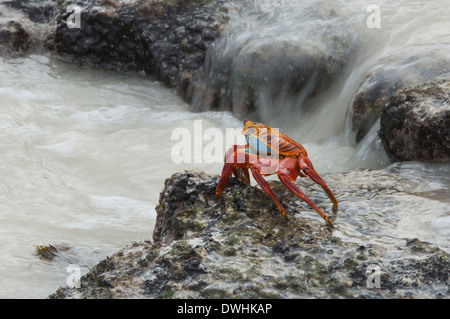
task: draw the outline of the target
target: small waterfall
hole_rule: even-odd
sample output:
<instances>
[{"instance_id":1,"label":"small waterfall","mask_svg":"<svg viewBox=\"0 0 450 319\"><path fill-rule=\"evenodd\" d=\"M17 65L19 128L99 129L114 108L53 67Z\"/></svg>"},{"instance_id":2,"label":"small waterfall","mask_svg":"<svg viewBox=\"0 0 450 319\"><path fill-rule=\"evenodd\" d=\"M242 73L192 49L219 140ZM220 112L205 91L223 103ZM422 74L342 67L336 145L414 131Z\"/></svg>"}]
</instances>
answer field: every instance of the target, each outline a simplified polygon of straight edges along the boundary
<instances>
[{"instance_id":1,"label":"small waterfall","mask_svg":"<svg viewBox=\"0 0 450 319\"><path fill-rule=\"evenodd\" d=\"M360 142L357 147L354 159L355 162L364 167L373 167L382 164L388 164L389 160L383 150L383 146L381 141L378 136L378 132L380 128L380 120L377 120L376 122L365 136Z\"/></svg>"},{"instance_id":2,"label":"small waterfall","mask_svg":"<svg viewBox=\"0 0 450 319\"><path fill-rule=\"evenodd\" d=\"M247 118L285 127L305 125L310 121L309 114L317 112L319 108L317 101L339 75L355 53L357 40L350 24L337 13L339 9L329 2L308 0L276 1L259 0L250 2L244 2L242 6L231 8L232 18L225 35L213 45L208 54L203 77L193 89L193 108L198 111L210 109L229 110L241 118Z\"/></svg>"}]
</instances>

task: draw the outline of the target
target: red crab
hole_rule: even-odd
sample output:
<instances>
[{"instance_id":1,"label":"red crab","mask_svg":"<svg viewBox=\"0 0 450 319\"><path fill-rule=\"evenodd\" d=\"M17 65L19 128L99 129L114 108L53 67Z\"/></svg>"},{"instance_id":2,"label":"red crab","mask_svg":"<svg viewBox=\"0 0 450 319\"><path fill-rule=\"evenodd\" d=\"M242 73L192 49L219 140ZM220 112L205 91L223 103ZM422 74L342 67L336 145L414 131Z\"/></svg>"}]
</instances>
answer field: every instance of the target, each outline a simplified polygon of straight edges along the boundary
<instances>
[{"instance_id":1,"label":"red crab","mask_svg":"<svg viewBox=\"0 0 450 319\"><path fill-rule=\"evenodd\" d=\"M324 189L333 204L333 210L337 210L338 203L331 191L323 180L314 169L312 164L307 156L307 152L303 146L289 137L272 128L261 123L245 120L242 132L246 138L247 145L234 145L226 152L224 165L221 176L216 189L216 198L217 200L227 184L230 177L233 174L247 184L250 184L249 168L254 178L265 192L270 196L277 206L284 218L288 221L286 212L275 195L267 182L263 177L276 174L282 183L292 192L308 204L333 228L333 225L327 216L293 183L299 177L310 177Z\"/></svg>"}]
</instances>

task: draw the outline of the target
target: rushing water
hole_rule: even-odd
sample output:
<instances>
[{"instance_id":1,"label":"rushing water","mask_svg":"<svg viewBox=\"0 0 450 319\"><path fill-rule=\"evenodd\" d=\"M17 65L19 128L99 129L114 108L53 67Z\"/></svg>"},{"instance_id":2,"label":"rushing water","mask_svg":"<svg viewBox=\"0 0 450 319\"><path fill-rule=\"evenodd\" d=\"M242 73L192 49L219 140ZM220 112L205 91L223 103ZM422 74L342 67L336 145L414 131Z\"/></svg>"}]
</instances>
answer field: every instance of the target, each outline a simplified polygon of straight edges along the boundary
<instances>
[{"instance_id":1,"label":"rushing water","mask_svg":"<svg viewBox=\"0 0 450 319\"><path fill-rule=\"evenodd\" d=\"M171 140L171 132L178 127L192 128L192 120L201 119L204 127L239 127L241 123L228 113L192 113L177 95L156 82L147 79L76 68L59 62L42 55L32 55L25 58L10 60L0 60L0 149L1 155L0 172L0 209L2 253L0 259L0 297L43 297L65 282L68 275L66 268L71 262L79 264L82 270L134 240L150 239L156 214L154 210L166 178L176 171L195 167L188 164L174 164L171 159L171 150L175 142ZM73 254L73 259L58 265L37 260L35 246L49 244L71 247L69 254ZM219 172L220 164L205 164L195 166L210 172Z\"/></svg>"},{"instance_id":2,"label":"rushing water","mask_svg":"<svg viewBox=\"0 0 450 319\"><path fill-rule=\"evenodd\" d=\"M0 266L0 297L45 297L67 281L69 264L78 264L82 273L97 262L134 240L150 239L156 214L154 210L165 179L176 171L198 168L212 174L220 174L222 163L174 164L170 153L177 142L170 138L177 127L194 131L194 120L202 120L203 132L209 127L219 128L223 132L228 128L239 128L242 122L228 112L194 112L175 93L156 82L143 77L83 69L63 63L45 54L33 54L22 58L0 60L0 235L1 245ZM388 165L374 127L358 146L353 145L346 119L347 108L361 80L376 62L376 58L402 47L412 41L435 44L448 33L449 26L446 1L380 1L383 17L381 29L367 30L362 36L364 45L359 58L341 74L342 78L317 100L318 108L304 119L283 117L272 118L275 124L288 123L282 129L304 144L317 170L321 173L347 171L354 168L366 167L380 169ZM421 165L413 163L400 173L415 181L414 185L424 185L427 196L438 199L437 211L427 212L416 221L424 227L414 226L413 230L422 229L420 234L408 233L409 225L404 226L402 236L422 237L449 250L448 233L448 212L445 207L450 171L444 166ZM269 42L281 34L285 35L284 40L299 41L298 35L289 31L294 23L311 23L300 9L312 1L254 1L262 12L277 12L275 23L259 29L252 26L252 20L241 20L250 31L240 34L250 44L256 45L264 40ZM333 6L355 25L364 25L368 1L336 1ZM67 249L64 260L56 262L41 260L35 254L35 246L48 244ZM284 98L271 100L273 104L263 106L263 110L274 108L280 103L291 103L294 111L297 106ZM236 16L231 23L240 23Z\"/></svg>"}]
</instances>

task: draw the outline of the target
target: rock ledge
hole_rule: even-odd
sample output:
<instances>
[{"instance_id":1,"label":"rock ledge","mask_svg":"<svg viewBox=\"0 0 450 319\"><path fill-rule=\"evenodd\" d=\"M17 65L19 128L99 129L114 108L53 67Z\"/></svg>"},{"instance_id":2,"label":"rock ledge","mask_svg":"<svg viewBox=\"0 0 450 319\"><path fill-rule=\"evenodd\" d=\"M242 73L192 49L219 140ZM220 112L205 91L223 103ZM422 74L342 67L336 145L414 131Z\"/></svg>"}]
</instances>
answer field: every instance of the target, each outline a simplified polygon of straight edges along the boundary
<instances>
[{"instance_id":1,"label":"rock ledge","mask_svg":"<svg viewBox=\"0 0 450 319\"><path fill-rule=\"evenodd\" d=\"M152 241L135 242L97 264L91 271L81 278L81 288L60 288L49 298L335 298L395 298L424 297L438 298L450 295L446 284L450 260L446 254L439 249L417 239L407 240L399 250L414 257L388 259L386 248L370 243L365 244L345 242L334 236L332 231L320 218L312 219L304 216L305 206L300 205L276 182L272 183L273 188L287 208L291 221L286 223L265 193L258 188L245 185L233 178L217 203L213 200L218 177L195 171L185 171L174 175L166 180L157 209L157 220ZM371 276L378 276L381 282L380 289L367 287ZM311 200L320 201L321 197L313 194Z\"/></svg>"}]
</instances>

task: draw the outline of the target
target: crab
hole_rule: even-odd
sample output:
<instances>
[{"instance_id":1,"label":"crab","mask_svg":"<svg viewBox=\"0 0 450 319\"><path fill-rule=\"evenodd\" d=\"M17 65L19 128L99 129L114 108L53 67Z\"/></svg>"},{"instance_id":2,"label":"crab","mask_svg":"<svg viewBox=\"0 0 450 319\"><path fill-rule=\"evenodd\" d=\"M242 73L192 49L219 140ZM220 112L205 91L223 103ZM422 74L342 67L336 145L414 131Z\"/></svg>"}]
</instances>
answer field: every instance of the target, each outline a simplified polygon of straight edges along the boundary
<instances>
[{"instance_id":1,"label":"crab","mask_svg":"<svg viewBox=\"0 0 450 319\"><path fill-rule=\"evenodd\" d=\"M220 195L225 188L231 176L234 175L246 184L250 184L250 170L254 179L271 198L278 208L285 220L290 221L285 210L264 178L275 173L279 179L290 191L309 205L332 227L334 227L327 215L320 210L294 183L298 176L303 177L309 177L323 188L326 193L333 204L333 211L337 211L338 203L332 192L324 181L315 170L307 155L307 152L303 146L289 137L270 127L261 123L245 120L242 132L246 139L246 145L232 145L227 151L225 155L223 170L216 189L216 200L219 199Z\"/></svg>"}]
</instances>

